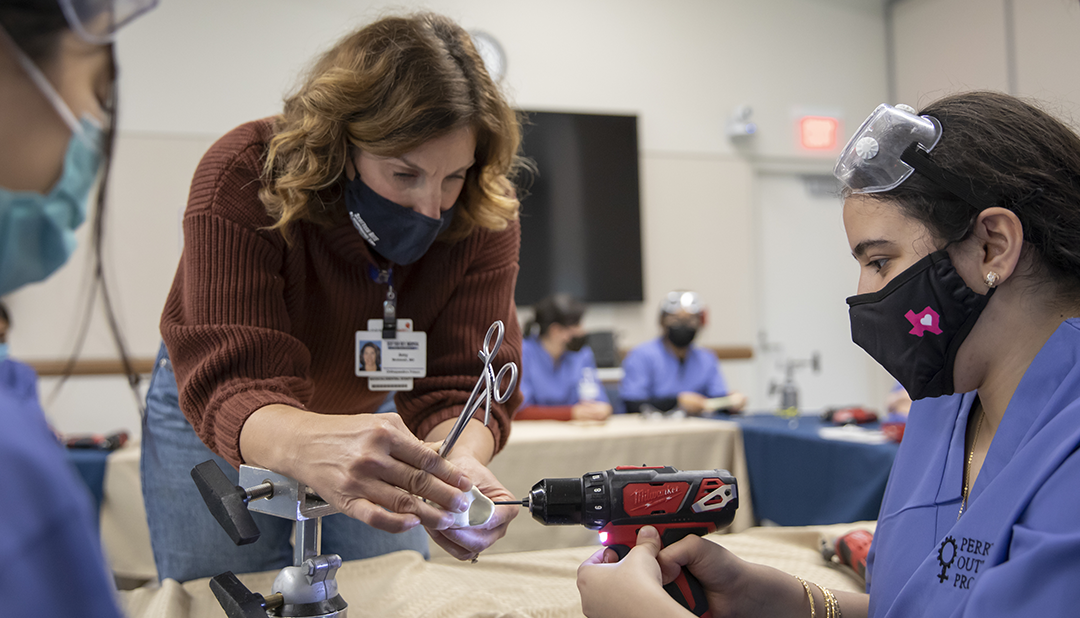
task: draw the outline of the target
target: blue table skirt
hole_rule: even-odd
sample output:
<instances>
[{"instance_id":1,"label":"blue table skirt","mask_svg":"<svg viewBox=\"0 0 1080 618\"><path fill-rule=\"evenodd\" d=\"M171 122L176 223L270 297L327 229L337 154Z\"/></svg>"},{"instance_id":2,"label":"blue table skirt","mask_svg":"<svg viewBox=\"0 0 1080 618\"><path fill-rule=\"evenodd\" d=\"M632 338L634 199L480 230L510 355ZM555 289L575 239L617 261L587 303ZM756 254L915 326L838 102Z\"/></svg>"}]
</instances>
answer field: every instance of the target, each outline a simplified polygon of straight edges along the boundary
<instances>
[{"instance_id":1,"label":"blue table skirt","mask_svg":"<svg viewBox=\"0 0 1080 618\"><path fill-rule=\"evenodd\" d=\"M760 521L767 520L786 526L818 525L877 519L886 484L898 447L896 443L868 444L823 439L817 435L822 426L832 426L811 415L791 419L770 415L726 416L717 416L738 422L742 428L746 460L752 487L752 499L755 517ZM876 430L877 425L867 425Z\"/></svg>"},{"instance_id":2,"label":"blue table skirt","mask_svg":"<svg viewBox=\"0 0 1080 618\"><path fill-rule=\"evenodd\" d=\"M108 451L93 449L66 449L66 458L72 465L79 476L86 484L94 500L94 512L96 518L100 510L100 506L103 499L103 487Z\"/></svg>"}]
</instances>

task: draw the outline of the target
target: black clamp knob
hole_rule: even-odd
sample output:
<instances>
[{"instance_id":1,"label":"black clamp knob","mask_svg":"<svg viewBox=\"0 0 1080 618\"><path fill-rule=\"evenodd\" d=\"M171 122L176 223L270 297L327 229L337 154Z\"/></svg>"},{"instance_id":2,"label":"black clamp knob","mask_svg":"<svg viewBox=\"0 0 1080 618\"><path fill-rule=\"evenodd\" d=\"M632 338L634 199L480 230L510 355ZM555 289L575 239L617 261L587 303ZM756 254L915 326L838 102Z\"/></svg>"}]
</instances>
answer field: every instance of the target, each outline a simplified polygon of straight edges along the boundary
<instances>
[{"instance_id":1,"label":"black clamp knob","mask_svg":"<svg viewBox=\"0 0 1080 618\"><path fill-rule=\"evenodd\" d=\"M259 539L261 533L246 506L251 499L266 497L273 493L272 485L266 483L247 490L232 483L213 460L208 460L194 467L190 473L204 501L210 512L236 545L251 544Z\"/></svg>"},{"instance_id":2,"label":"black clamp knob","mask_svg":"<svg viewBox=\"0 0 1080 618\"><path fill-rule=\"evenodd\" d=\"M282 594L272 594L269 598L265 598L260 594L251 592L230 570L212 578L209 585L212 591L229 618L269 618L268 610L282 606Z\"/></svg>"}]
</instances>

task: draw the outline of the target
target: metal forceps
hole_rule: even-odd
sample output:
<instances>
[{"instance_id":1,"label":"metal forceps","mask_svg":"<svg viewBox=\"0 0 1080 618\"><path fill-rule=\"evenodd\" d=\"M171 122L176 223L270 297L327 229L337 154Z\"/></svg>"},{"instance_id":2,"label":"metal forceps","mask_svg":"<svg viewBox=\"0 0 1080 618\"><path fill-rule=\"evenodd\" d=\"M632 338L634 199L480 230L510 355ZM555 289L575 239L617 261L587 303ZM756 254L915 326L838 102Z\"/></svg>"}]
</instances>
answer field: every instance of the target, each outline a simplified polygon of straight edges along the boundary
<instances>
[{"instance_id":1,"label":"metal forceps","mask_svg":"<svg viewBox=\"0 0 1080 618\"><path fill-rule=\"evenodd\" d=\"M485 407L484 425L488 425L492 399L499 403L505 403L514 391L518 377L518 368L515 362L507 362L496 374L491 365L503 342L505 331L504 323L497 319L489 328L484 339L483 345L477 354L483 362L482 373L456 422L440 447L439 455L445 458L450 452L463 430L482 403ZM509 374L509 381L505 390L499 390L507 374Z\"/></svg>"}]
</instances>

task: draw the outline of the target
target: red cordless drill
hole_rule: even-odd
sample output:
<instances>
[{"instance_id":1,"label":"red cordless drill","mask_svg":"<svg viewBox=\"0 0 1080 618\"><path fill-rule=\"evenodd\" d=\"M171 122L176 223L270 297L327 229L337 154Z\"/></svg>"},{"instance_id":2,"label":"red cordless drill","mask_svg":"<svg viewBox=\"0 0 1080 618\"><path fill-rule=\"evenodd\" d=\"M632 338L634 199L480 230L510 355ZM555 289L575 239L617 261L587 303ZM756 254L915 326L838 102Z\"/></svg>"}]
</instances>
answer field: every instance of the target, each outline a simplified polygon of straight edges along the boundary
<instances>
[{"instance_id":1,"label":"red cordless drill","mask_svg":"<svg viewBox=\"0 0 1080 618\"><path fill-rule=\"evenodd\" d=\"M638 530L647 524L657 528L663 546L676 542L689 534L704 535L731 524L738 506L737 480L726 470L681 471L673 467L621 466L610 470L586 473L582 478L550 478L539 481L520 504L529 509L534 518L545 525L581 524L590 529L599 529L601 544L610 548L622 559L635 544ZM698 581L684 568L678 579L664 587L671 596L697 616L709 616L704 590Z\"/></svg>"}]
</instances>

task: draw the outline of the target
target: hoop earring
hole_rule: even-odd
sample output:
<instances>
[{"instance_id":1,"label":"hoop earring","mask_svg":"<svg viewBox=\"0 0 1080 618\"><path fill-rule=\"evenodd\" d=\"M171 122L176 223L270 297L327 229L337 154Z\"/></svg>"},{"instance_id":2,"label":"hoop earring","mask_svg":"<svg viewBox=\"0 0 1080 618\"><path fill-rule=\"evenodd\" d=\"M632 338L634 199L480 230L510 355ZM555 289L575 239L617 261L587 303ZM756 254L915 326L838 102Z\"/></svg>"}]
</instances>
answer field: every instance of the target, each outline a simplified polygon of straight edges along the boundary
<instances>
[{"instance_id":1,"label":"hoop earring","mask_svg":"<svg viewBox=\"0 0 1080 618\"><path fill-rule=\"evenodd\" d=\"M998 274L992 271L990 271L985 275L984 280L985 284L990 288L994 288L998 283L1000 278Z\"/></svg>"}]
</instances>

